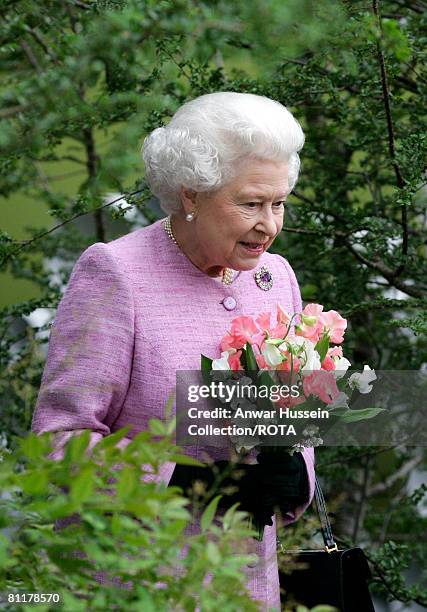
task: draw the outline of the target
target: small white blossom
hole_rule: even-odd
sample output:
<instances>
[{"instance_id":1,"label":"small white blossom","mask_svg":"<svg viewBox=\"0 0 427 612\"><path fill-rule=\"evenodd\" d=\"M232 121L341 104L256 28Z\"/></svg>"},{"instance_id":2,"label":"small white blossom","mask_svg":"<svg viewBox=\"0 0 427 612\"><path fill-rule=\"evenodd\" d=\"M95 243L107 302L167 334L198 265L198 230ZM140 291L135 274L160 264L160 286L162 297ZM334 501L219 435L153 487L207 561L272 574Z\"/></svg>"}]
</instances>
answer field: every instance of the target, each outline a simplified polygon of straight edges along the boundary
<instances>
[{"instance_id":1,"label":"small white blossom","mask_svg":"<svg viewBox=\"0 0 427 612\"><path fill-rule=\"evenodd\" d=\"M333 402L328 405L328 409L335 408L348 408L348 395L345 393L341 391L337 397Z\"/></svg>"},{"instance_id":2,"label":"small white blossom","mask_svg":"<svg viewBox=\"0 0 427 612\"><path fill-rule=\"evenodd\" d=\"M281 364L283 360L283 356L278 349L278 348L271 344L266 343L262 354L267 364L272 367L276 366Z\"/></svg>"},{"instance_id":3,"label":"small white blossom","mask_svg":"<svg viewBox=\"0 0 427 612\"><path fill-rule=\"evenodd\" d=\"M321 367L320 355L317 351L313 349L306 353L306 360L305 364L301 370L303 375L309 374L315 370L319 370Z\"/></svg>"},{"instance_id":4,"label":"small white blossom","mask_svg":"<svg viewBox=\"0 0 427 612\"><path fill-rule=\"evenodd\" d=\"M335 361L335 365L336 369L332 371L334 375L336 380L337 380L343 377L347 370L351 365L350 361L344 357L340 357L339 359Z\"/></svg>"},{"instance_id":5,"label":"small white blossom","mask_svg":"<svg viewBox=\"0 0 427 612\"><path fill-rule=\"evenodd\" d=\"M230 367L228 361L228 357L229 353L226 351L221 353L221 358L212 360L212 370L230 370Z\"/></svg>"},{"instance_id":6,"label":"small white blossom","mask_svg":"<svg viewBox=\"0 0 427 612\"><path fill-rule=\"evenodd\" d=\"M372 381L377 379L375 372L368 365L364 365L364 371L361 373L355 373L350 376L348 383L351 388L357 388L360 393L364 394L369 393L372 389L372 385L370 384Z\"/></svg>"},{"instance_id":7,"label":"small white blossom","mask_svg":"<svg viewBox=\"0 0 427 612\"><path fill-rule=\"evenodd\" d=\"M301 372L304 376L309 374L314 370L319 370L321 367L320 355L315 349L315 344L310 340L301 336L297 336L293 338L291 344L290 342L292 352L297 354L302 361L302 365Z\"/></svg>"}]
</instances>

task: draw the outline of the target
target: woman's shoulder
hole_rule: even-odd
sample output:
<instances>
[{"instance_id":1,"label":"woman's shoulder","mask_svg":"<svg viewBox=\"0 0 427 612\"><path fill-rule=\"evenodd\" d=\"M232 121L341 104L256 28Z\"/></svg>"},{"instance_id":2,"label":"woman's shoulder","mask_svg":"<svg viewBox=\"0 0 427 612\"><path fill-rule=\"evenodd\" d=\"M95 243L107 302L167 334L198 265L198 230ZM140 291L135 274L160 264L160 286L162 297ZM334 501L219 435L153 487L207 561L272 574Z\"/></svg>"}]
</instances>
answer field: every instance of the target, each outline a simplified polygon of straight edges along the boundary
<instances>
[{"instance_id":1,"label":"woman's shoulder","mask_svg":"<svg viewBox=\"0 0 427 612\"><path fill-rule=\"evenodd\" d=\"M162 234L161 220L159 220L150 225L140 228L122 236L105 244L106 249L113 255L115 255L121 258L126 257L126 255L145 254L146 251L151 251L158 242L158 236Z\"/></svg>"},{"instance_id":2,"label":"woman's shoulder","mask_svg":"<svg viewBox=\"0 0 427 612\"><path fill-rule=\"evenodd\" d=\"M87 262L104 260L107 266L109 261L127 265L138 262L149 264L150 260L159 252L159 236L161 236L161 221L157 221L151 225L140 228L111 241L106 243L98 242L91 245L80 255L79 262L83 264Z\"/></svg>"}]
</instances>

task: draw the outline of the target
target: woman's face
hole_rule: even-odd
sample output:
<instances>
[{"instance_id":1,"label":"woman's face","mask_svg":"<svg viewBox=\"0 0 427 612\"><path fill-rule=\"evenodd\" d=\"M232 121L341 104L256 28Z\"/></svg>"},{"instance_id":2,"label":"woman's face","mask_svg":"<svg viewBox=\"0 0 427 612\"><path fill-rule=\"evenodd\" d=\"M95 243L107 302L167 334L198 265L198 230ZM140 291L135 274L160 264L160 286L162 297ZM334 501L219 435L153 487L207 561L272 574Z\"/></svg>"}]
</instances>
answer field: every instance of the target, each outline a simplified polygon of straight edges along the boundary
<instances>
[{"instance_id":1,"label":"woman's face","mask_svg":"<svg viewBox=\"0 0 427 612\"><path fill-rule=\"evenodd\" d=\"M237 177L215 192L205 193L198 192L193 200L196 216L192 224L198 252L205 268L218 266L231 268L235 270L249 270L256 267L263 252L269 248L282 228L284 217L284 202L289 191L286 163L252 159L240 162Z\"/></svg>"}]
</instances>

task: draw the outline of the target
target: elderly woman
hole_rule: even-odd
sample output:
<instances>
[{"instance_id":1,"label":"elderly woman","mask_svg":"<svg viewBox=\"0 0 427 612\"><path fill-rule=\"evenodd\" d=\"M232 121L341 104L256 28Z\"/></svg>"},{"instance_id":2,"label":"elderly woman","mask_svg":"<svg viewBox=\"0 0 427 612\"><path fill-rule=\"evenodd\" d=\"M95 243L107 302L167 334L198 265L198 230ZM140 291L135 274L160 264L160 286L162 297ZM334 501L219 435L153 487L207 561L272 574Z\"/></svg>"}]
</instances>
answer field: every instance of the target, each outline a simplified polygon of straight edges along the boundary
<instances>
[{"instance_id":1,"label":"elderly woman","mask_svg":"<svg viewBox=\"0 0 427 612\"><path fill-rule=\"evenodd\" d=\"M56 432L54 457L60 457L65 440L80 430L90 429L92 445L125 425L133 426L129 436L120 443L125 446L136 433L147 428L150 417L163 417L163 408L175 384L175 370L199 370L201 353L219 358L219 340L235 317L275 310L277 302L290 312L301 311L301 298L294 272L286 259L266 252L282 229L286 199L297 181L300 150L305 139L300 126L288 110L277 101L250 94L219 92L198 97L179 108L168 125L154 130L144 141L143 153L147 181L168 217L107 244L97 243L88 248L78 260L57 313L50 341L48 357L33 423L34 432ZM246 568L248 590L265 608L281 608L276 550L276 525L274 483L293 477L294 494L280 516L285 525L297 519L312 501L314 486L314 450L306 449L293 466L274 467L274 479L268 479L272 466L266 466L256 482L263 484L270 499L263 511L269 516L262 541L251 539L252 551L257 553L258 563ZM251 511L251 468L259 469L255 451L251 451L237 501ZM153 478L184 486L185 475L168 462ZM218 449L213 459L220 463L231 458L224 449ZM198 525L189 526L190 534ZM260 498L259 489L252 496Z\"/></svg>"}]
</instances>

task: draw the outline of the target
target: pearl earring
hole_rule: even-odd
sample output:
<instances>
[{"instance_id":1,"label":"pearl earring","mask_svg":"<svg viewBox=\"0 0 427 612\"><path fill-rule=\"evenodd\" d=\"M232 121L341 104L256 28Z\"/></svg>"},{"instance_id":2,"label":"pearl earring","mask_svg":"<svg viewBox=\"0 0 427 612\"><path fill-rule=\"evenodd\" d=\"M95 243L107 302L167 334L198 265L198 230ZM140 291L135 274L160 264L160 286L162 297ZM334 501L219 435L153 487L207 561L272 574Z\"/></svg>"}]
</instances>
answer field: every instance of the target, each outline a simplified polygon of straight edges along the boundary
<instances>
[{"instance_id":1,"label":"pearl earring","mask_svg":"<svg viewBox=\"0 0 427 612\"><path fill-rule=\"evenodd\" d=\"M191 222L194 218L195 213L193 212L189 212L186 216L186 221Z\"/></svg>"}]
</instances>

